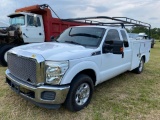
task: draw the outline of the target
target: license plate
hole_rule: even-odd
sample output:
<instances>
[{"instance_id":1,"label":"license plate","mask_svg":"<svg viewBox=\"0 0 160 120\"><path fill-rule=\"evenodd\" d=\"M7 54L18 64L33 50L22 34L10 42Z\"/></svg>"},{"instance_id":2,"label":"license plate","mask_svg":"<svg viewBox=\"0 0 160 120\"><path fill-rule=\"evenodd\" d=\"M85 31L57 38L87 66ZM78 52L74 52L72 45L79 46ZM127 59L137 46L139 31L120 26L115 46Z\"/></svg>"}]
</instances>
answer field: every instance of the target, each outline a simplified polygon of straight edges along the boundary
<instances>
[{"instance_id":1,"label":"license plate","mask_svg":"<svg viewBox=\"0 0 160 120\"><path fill-rule=\"evenodd\" d=\"M20 86L13 82L11 82L11 86L12 90L13 90L17 93L21 92L20 91Z\"/></svg>"}]
</instances>

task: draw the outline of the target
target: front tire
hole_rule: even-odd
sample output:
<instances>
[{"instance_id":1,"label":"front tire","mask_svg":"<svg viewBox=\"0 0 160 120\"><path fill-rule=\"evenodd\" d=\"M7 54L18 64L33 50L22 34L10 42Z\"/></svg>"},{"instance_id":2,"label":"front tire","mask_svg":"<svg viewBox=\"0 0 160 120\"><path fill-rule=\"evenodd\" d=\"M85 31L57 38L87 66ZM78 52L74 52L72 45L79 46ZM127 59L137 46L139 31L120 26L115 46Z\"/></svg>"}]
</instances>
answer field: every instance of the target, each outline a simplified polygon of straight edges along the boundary
<instances>
[{"instance_id":1,"label":"front tire","mask_svg":"<svg viewBox=\"0 0 160 120\"><path fill-rule=\"evenodd\" d=\"M7 51L14 47L14 45L3 45L5 46L1 47L0 52L0 64L5 67L7 66L6 55Z\"/></svg>"},{"instance_id":2,"label":"front tire","mask_svg":"<svg viewBox=\"0 0 160 120\"><path fill-rule=\"evenodd\" d=\"M94 87L92 79L88 76L83 74L81 74L79 75L74 78L72 84L71 82L71 86L67 97L65 103L66 108L70 110L71 111L78 111L82 109L88 105L89 104L92 97Z\"/></svg>"}]
</instances>

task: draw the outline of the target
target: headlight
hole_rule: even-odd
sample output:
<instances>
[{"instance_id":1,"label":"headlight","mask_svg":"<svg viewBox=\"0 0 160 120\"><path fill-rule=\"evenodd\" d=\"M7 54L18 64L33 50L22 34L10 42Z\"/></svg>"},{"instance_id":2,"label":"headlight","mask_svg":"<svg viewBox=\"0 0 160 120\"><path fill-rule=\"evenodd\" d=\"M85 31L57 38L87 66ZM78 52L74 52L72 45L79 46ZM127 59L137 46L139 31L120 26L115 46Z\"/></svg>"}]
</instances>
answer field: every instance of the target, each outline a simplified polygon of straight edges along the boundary
<instances>
[{"instance_id":1,"label":"headlight","mask_svg":"<svg viewBox=\"0 0 160 120\"><path fill-rule=\"evenodd\" d=\"M46 68L46 83L51 84L58 85L61 81L62 78L67 70L69 65L68 61L59 62L47 61L45 62Z\"/></svg>"}]
</instances>

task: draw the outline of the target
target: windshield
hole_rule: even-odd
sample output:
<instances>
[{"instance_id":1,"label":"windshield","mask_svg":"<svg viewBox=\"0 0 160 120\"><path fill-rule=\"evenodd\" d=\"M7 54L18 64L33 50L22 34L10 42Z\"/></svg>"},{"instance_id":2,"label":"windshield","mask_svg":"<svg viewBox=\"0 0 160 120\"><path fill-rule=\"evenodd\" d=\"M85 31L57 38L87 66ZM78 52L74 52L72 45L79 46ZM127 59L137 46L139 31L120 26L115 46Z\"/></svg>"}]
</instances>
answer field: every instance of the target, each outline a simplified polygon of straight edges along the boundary
<instances>
[{"instance_id":1,"label":"windshield","mask_svg":"<svg viewBox=\"0 0 160 120\"><path fill-rule=\"evenodd\" d=\"M98 47L103 37L105 30L104 28L88 27L72 27L74 28L69 28L63 32L60 36L55 39L55 41L62 43L66 43L75 44L86 46L94 47Z\"/></svg>"},{"instance_id":2,"label":"windshield","mask_svg":"<svg viewBox=\"0 0 160 120\"><path fill-rule=\"evenodd\" d=\"M18 25L16 24L20 25L24 25L25 23L25 16L23 15L19 16L14 16L10 18L10 25Z\"/></svg>"}]
</instances>

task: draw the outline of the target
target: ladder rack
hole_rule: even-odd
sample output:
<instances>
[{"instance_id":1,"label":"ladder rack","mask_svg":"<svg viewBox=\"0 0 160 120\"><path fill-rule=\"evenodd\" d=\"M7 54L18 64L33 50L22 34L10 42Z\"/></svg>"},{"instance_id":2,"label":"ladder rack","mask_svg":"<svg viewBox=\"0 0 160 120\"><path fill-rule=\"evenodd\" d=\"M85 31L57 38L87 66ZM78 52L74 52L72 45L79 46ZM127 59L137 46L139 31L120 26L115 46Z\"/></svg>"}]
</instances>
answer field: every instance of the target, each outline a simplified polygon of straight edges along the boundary
<instances>
[{"instance_id":1,"label":"ladder rack","mask_svg":"<svg viewBox=\"0 0 160 120\"><path fill-rule=\"evenodd\" d=\"M129 26L140 26L147 27L151 27L151 25L147 23L136 20L131 18L123 17L115 17L101 16L98 16L94 17L88 17L76 18L62 19L64 21L72 21L83 22L95 25L102 25L106 26L104 25L115 24L123 24ZM93 19L99 19L99 20L101 19L108 20L106 19L116 21L118 22L104 22L96 21ZM83 20L85 21L82 21Z\"/></svg>"},{"instance_id":2,"label":"ladder rack","mask_svg":"<svg viewBox=\"0 0 160 120\"><path fill-rule=\"evenodd\" d=\"M148 23L146 23L141 21L126 17L115 17L101 16L98 16L94 17L88 17L74 18L64 19L60 19L63 21L74 22L72 21L77 22L85 23L89 25L94 25L109 26L122 26L120 27L125 28L125 26L140 26L145 27L149 29L149 35L150 37L150 33L151 25ZM111 22L105 22L108 20L113 21ZM101 21L102 20L104 21Z\"/></svg>"}]
</instances>

